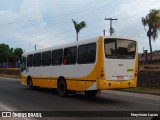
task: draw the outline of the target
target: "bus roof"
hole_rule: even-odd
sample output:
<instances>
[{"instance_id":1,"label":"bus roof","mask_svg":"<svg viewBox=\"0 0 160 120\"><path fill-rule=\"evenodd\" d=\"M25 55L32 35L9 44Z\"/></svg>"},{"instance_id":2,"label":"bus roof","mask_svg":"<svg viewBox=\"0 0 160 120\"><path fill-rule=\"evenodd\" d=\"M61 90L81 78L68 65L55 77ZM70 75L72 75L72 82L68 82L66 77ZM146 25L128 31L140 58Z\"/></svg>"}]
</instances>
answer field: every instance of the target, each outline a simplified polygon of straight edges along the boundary
<instances>
[{"instance_id":1,"label":"bus roof","mask_svg":"<svg viewBox=\"0 0 160 120\"><path fill-rule=\"evenodd\" d=\"M93 38L80 41L72 42L65 44L54 46L42 49L32 51L23 53L22 57L23 56L27 56L28 54L32 54L41 52L54 50L57 49L63 49L63 48L75 46L89 43L97 42L98 40L98 38L101 37L104 39L105 38L116 38L127 39L134 40L134 39L126 37L114 36L99 36L100 37L96 37Z\"/></svg>"}]
</instances>

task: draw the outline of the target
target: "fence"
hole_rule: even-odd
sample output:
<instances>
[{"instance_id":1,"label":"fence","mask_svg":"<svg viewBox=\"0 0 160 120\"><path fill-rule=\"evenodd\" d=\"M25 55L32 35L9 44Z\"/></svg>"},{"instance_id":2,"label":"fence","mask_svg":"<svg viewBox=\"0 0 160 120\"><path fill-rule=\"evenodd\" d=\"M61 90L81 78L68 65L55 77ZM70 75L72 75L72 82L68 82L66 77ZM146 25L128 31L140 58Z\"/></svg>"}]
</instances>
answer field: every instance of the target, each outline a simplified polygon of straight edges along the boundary
<instances>
[{"instance_id":1,"label":"fence","mask_svg":"<svg viewBox=\"0 0 160 120\"><path fill-rule=\"evenodd\" d=\"M9 62L4 62L0 63L0 68L19 68L19 63L16 61L7 61Z\"/></svg>"},{"instance_id":2,"label":"fence","mask_svg":"<svg viewBox=\"0 0 160 120\"><path fill-rule=\"evenodd\" d=\"M146 51L144 53L140 54L139 55L139 62L142 63L146 63L151 64L156 63L160 63L160 49L159 51L155 51L152 53L152 57L151 58L151 54Z\"/></svg>"}]
</instances>

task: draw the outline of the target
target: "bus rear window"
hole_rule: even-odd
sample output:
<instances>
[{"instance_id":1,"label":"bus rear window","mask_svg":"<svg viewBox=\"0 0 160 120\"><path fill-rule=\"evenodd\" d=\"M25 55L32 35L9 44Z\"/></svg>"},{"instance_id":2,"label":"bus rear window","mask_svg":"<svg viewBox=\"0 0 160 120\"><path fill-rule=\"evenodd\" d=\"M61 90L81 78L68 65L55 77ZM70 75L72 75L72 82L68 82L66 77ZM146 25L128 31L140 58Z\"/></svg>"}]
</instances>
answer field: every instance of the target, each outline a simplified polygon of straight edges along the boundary
<instances>
[{"instance_id":1,"label":"bus rear window","mask_svg":"<svg viewBox=\"0 0 160 120\"><path fill-rule=\"evenodd\" d=\"M136 42L131 40L123 39L105 39L104 44L105 42L105 55L107 58L124 59L133 59L135 58L136 48Z\"/></svg>"}]
</instances>

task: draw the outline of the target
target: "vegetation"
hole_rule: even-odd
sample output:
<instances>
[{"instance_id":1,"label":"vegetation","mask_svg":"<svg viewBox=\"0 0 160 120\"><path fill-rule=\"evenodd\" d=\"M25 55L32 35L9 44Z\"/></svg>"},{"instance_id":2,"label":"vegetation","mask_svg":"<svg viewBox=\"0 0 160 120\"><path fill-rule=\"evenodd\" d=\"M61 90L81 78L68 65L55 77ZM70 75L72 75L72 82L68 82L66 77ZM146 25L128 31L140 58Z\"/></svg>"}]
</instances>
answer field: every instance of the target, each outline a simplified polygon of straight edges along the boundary
<instances>
[{"instance_id":1,"label":"vegetation","mask_svg":"<svg viewBox=\"0 0 160 120\"><path fill-rule=\"evenodd\" d=\"M137 87L136 88L132 88L122 89L119 90L129 92L141 93L148 94L159 95L160 97L160 88L151 88L147 87L149 88L143 87Z\"/></svg>"},{"instance_id":2,"label":"vegetation","mask_svg":"<svg viewBox=\"0 0 160 120\"><path fill-rule=\"evenodd\" d=\"M78 35L81 30L86 27L87 27L86 23L87 22L83 21L79 23L76 21L72 19L72 21L74 25L76 32L76 37L78 42Z\"/></svg>"},{"instance_id":3,"label":"vegetation","mask_svg":"<svg viewBox=\"0 0 160 120\"><path fill-rule=\"evenodd\" d=\"M149 11L151 12L144 17L142 17L142 23L144 27L147 26L148 26L147 35L149 39L149 43L151 55L151 60L152 58L152 51L151 38L154 40L156 40L157 36L158 38L158 34L157 30L160 29L160 9L157 10L153 9Z\"/></svg>"},{"instance_id":4,"label":"vegetation","mask_svg":"<svg viewBox=\"0 0 160 120\"><path fill-rule=\"evenodd\" d=\"M4 44L0 44L0 62L4 62L11 61L17 60L16 61L20 59L23 53L23 50L20 48L18 48L14 49L9 47L9 45Z\"/></svg>"}]
</instances>

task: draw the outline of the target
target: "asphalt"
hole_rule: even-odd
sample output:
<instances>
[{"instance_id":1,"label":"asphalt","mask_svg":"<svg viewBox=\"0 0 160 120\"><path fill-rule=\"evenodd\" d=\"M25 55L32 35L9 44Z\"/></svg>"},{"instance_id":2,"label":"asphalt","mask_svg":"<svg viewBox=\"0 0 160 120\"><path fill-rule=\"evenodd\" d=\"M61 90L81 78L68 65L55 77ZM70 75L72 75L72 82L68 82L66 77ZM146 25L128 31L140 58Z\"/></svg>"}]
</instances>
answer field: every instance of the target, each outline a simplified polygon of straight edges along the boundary
<instances>
[{"instance_id":1,"label":"asphalt","mask_svg":"<svg viewBox=\"0 0 160 120\"><path fill-rule=\"evenodd\" d=\"M83 93L79 93L76 95L72 95L67 98L62 97L58 96L57 92L53 90L48 89L44 89L32 90L30 89L26 86L21 85L20 80L16 79L6 78L0 78L0 111L114 111L148 111L160 111L160 96L145 94L134 93L111 90L109 90L103 91L102 94L96 97L90 98L91 97L86 97ZM107 117L74 117L69 118L65 117L58 117L50 118L46 117L44 118L38 118L38 120L50 120L54 119L59 120L59 119L68 120L80 120L78 119L87 120L98 120L96 119L105 120L118 120L125 120L151 120L152 117L127 117L123 118L119 117L111 117L113 118ZM16 120L20 119L25 120L30 120L31 118L4 118L1 120L9 120L7 119Z\"/></svg>"}]
</instances>

